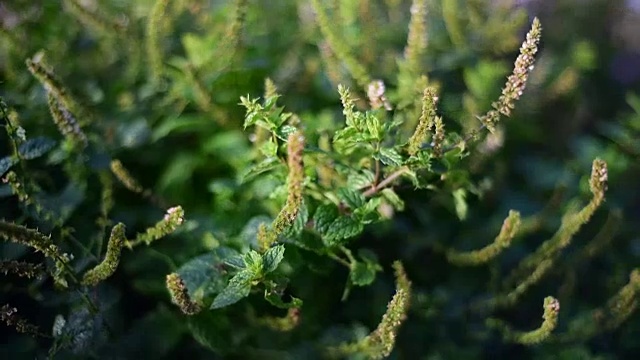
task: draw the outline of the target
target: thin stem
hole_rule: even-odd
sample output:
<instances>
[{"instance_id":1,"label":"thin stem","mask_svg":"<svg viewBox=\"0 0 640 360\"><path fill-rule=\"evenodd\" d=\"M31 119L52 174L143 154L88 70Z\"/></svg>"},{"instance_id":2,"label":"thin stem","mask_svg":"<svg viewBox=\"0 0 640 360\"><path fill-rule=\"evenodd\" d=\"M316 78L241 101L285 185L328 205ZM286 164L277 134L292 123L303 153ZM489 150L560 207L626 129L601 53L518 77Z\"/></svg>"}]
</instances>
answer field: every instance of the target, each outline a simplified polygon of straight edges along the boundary
<instances>
[{"instance_id":1,"label":"thin stem","mask_svg":"<svg viewBox=\"0 0 640 360\"><path fill-rule=\"evenodd\" d=\"M350 263L349 263L332 252L327 254L329 255L328 256L334 260L347 267L347 268L351 268L351 267Z\"/></svg>"},{"instance_id":2,"label":"thin stem","mask_svg":"<svg viewBox=\"0 0 640 360\"><path fill-rule=\"evenodd\" d=\"M394 172L384 179L379 183L363 193L364 197L369 197L374 195L391 184L396 179L401 176L409 170L407 167L402 167Z\"/></svg>"}]
</instances>

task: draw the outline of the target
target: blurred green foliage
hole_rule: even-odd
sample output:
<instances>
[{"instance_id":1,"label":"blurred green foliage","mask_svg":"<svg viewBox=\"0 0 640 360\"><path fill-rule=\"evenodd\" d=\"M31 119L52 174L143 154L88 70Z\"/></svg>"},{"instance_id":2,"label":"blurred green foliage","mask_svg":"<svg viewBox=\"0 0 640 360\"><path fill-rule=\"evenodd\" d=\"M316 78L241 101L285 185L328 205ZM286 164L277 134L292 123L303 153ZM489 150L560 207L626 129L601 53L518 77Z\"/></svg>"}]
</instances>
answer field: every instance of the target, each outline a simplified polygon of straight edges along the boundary
<instances>
[{"instance_id":1,"label":"blurred green foliage","mask_svg":"<svg viewBox=\"0 0 640 360\"><path fill-rule=\"evenodd\" d=\"M0 96L3 101L0 163L3 224L16 223L49 236L61 252L45 258L17 241L0 243L3 277L0 299L4 318L18 314L25 322L2 328L1 358L261 358L312 359L349 352L352 359L380 356L398 327L389 321L402 321L390 358L451 359L501 358L562 359L618 359L640 354L638 307L640 242L637 234L640 125L639 78L621 81L612 75L613 64L632 50L613 40L613 24L626 4L623 0L553 1L428 0L263 1L257 0L15 1L0 3ZM494 133L482 133L475 142L462 141L497 100L534 15L542 20L543 39L525 91L510 117L502 119ZM436 111L446 129L441 157L428 144L412 158L403 149L419 123L425 86L437 92ZM604 202L578 232L539 259L535 257L547 239L560 239L585 204L596 198L588 176L595 157L608 164L608 187ZM458 266L450 254L488 247L493 260L476 267ZM101 260L118 258L116 273L103 273L97 286L86 287L71 275L112 268ZM507 306L487 306L538 271L545 272ZM379 109L373 109L366 85L376 78L386 86ZM392 264L399 260L407 271L396 269L397 292L410 297L408 312L394 289ZM291 149L291 135L303 132L304 148ZM409 169L383 189L376 180ZM51 71L54 81L31 69L26 60ZM424 22L409 30L421 3ZM28 267L23 263L44 264L48 272ZM166 210L179 204L183 218ZM292 172L304 158L303 175ZM319 9L325 12L329 23L322 25ZM346 98L354 98L352 110L344 104ZM300 190L305 198L290 195Z\"/></svg>"}]
</instances>

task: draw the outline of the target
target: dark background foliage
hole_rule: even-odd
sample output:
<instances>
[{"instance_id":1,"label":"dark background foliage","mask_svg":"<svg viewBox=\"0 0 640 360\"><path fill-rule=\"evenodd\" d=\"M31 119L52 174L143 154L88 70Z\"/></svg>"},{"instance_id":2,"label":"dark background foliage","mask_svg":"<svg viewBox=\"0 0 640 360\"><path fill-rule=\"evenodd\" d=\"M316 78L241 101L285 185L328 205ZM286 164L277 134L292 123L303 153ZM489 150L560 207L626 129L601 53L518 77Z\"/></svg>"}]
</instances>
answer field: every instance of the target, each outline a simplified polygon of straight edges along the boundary
<instances>
[{"instance_id":1,"label":"dark background foliage","mask_svg":"<svg viewBox=\"0 0 640 360\"><path fill-rule=\"evenodd\" d=\"M43 49L54 71L93 115L92 134L105 150L83 159L97 169L104 167L104 156L120 159L138 181L155 195L151 200L116 185L111 221L125 223L130 236L156 223L169 205L182 205L189 221L181 230L149 247L124 252L116 274L91 292L92 299L107 309L97 319L78 309L77 294L56 291L49 280L29 282L12 276L2 277L0 301L17 307L21 315L49 333L56 314L86 328L71 349L61 351L60 358L316 358L318 345L368 332L375 328L394 290L390 263L401 259L414 286L410 316L399 332L393 358L414 359L510 358L553 359L623 359L640 355L640 321L635 313L620 327L580 342L561 344L551 342L532 347L505 344L497 333L484 326L486 316L467 312L467 304L491 295L495 273L506 272L556 231L569 198L589 199L588 176L593 158L600 157L609 164L609 189L605 204L575 238L552 273L526 293L516 305L493 315L522 330L539 326L542 300L547 294L558 297L562 305L557 333L567 332L570 320L600 306L628 282L630 272L639 265L640 170L640 1L600 0L517 1L505 16L491 7L511 1L457 1L457 16L463 31L462 42L453 41L441 1L430 0L427 22L428 45L422 64L431 82L440 85L438 110L450 130L465 131L497 98L533 16L539 17L544 29L541 49L526 91L513 116L505 121L498 148L466 158L473 183L489 190L466 194L467 216L462 221L450 197L428 190L415 190L408 182L396 188L406 207L390 220L367 227L349 248L373 250L384 270L371 286L354 288L346 301L341 300L348 271L306 251L287 246L287 261L306 265L290 275L290 291L304 301L301 324L289 333L278 333L251 323L249 314L283 314L256 295L223 310L207 311L187 321L171 303L165 286L165 275L221 244L234 243L254 216L273 215L281 204L266 198L274 187L268 179L240 186L235 179L251 162L250 132L242 129L244 110L238 103L241 95L263 96L265 77L272 78L282 96L280 103L300 116L308 134L329 129L341 119L337 87L320 53L323 40L307 2L249 0L246 21L233 61L197 74L216 108L205 111L198 106L196 84L185 75L186 64L221 56L225 29L234 17L231 1L170 1L177 9L162 39L166 78L164 84L151 83L147 74L151 64L144 58L137 72L131 69L130 45L144 57L144 31L153 0L79 2L115 22L127 23L133 38L125 40L86 24L59 1L38 2L14 0L0 2L0 95L18 114L28 137L46 136L62 144L62 138L51 119L42 87L29 73L23 61ZM392 100L397 101L396 61L406 43L410 1L344 1L344 40L374 77L385 81ZM65 224L81 244L94 247L101 189L95 175L81 188L70 188L63 161L56 161L57 148L51 156L28 163L26 171L43 187L42 200L70 208ZM525 216L540 212L562 185L564 197L534 233L521 238L490 266L459 268L451 266L436 248L442 244L460 249L480 248L492 240L509 209L517 209ZM50 339L34 339L2 326L0 357L8 359L43 357L51 345ZM610 213L620 209L625 216L609 247L596 256L576 266L569 260L599 231ZM25 222L47 233L61 234L59 228L26 212L6 184L1 186L0 218ZM40 259L18 245L1 243L1 259ZM485 11L479 23L467 20L474 5ZM71 243L67 246L76 258L84 258L81 246ZM2 157L10 152L8 136L2 133ZM192 52L184 35L192 33ZM340 79L352 82L341 67ZM109 335L98 322L109 323Z\"/></svg>"}]
</instances>

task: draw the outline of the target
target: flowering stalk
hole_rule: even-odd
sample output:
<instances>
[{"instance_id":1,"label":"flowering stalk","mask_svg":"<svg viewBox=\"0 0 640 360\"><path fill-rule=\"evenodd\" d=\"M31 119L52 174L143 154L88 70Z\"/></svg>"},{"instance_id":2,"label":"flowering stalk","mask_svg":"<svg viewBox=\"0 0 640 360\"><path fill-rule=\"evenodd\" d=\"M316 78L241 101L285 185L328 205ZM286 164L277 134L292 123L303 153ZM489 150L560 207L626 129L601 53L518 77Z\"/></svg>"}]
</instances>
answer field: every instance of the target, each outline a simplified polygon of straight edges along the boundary
<instances>
[{"instance_id":1,"label":"flowering stalk","mask_svg":"<svg viewBox=\"0 0 640 360\"><path fill-rule=\"evenodd\" d=\"M336 55L344 64L351 75L362 89L366 89L371 82L371 78L364 66L351 54L351 51L347 44L336 34L335 29L326 11L319 0L312 0L312 5L315 11L317 17L317 21L321 31L329 45Z\"/></svg>"},{"instance_id":2,"label":"flowering stalk","mask_svg":"<svg viewBox=\"0 0 640 360\"><path fill-rule=\"evenodd\" d=\"M510 246L512 240L520 227L520 213L516 211L511 210L508 216L504 221L500 232L493 242L481 249L467 252L459 252L452 249L447 252L447 259L452 263L459 266L472 266L486 263L498 256L503 250Z\"/></svg>"},{"instance_id":3,"label":"flowering stalk","mask_svg":"<svg viewBox=\"0 0 640 360\"><path fill-rule=\"evenodd\" d=\"M364 354L369 358L374 359L382 359L389 356L394 347L397 333L400 326L406 318L410 303L411 291L411 283L408 279L402 264L397 260L393 265L396 277L396 292L392 299L389 303L386 311L379 325L373 332L363 339L355 343L350 343L344 344L334 347L328 349L330 357L341 357L345 355L357 353Z\"/></svg>"},{"instance_id":4,"label":"flowering stalk","mask_svg":"<svg viewBox=\"0 0 640 360\"><path fill-rule=\"evenodd\" d=\"M202 311L202 307L199 303L192 300L189 295L188 290L182 278L176 273L172 273L166 276L166 285L171 297L172 303L178 306L183 313L187 315L194 315Z\"/></svg>"},{"instance_id":5,"label":"flowering stalk","mask_svg":"<svg viewBox=\"0 0 640 360\"><path fill-rule=\"evenodd\" d=\"M161 79L164 67L162 57L163 59L163 47L161 41L166 29L168 18L167 13L169 4L169 0L156 0L152 8L147 22L146 33L146 46L147 58L149 62L149 74L151 82L156 83L157 84Z\"/></svg>"},{"instance_id":6,"label":"flowering stalk","mask_svg":"<svg viewBox=\"0 0 640 360\"><path fill-rule=\"evenodd\" d=\"M607 164L600 159L594 159L592 167L592 171L590 179L590 188L593 196L590 202L577 213L568 213L564 216L560 227L553 237L543 243L534 253L523 259L516 269L512 272L507 283L512 285L521 277L532 273L532 269L539 269L544 260L549 260L553 262L557 257L560 251L564 249L570 244L573 237L581 228L585 224L589 221L592 216L604 201L604 195L607 188Z\"/></svg>"},{"instance_id":7,"label":"flowering stalk","mask_svg":"<svg viewBox=\"0 0 640 360\"><path fill-rule=\"evenodd\" d=\"M10 273L21 277L32 278L41 278L44 274L44 269L42 264L35 264L13 260L4 260L0 262L0 271L6 275Z\"/></svg>"},{"instance_id":8,"label":"flowering stalk","mask_svg":"<svg viewBox=\"0 0 640 360\"><path fill-rule=\"evenodd\" d=\"M292 330L299 324L300 318L300 308L290 308L287 313L284 317L279 317L269 316L263 317L256 319L257 323L261 325L269 328L275 331L283 332L287 332Z\"/></svg>"},{"instance_id":9,"label":"flowering stalk","mask_svg":"<svg viewBox=\"0 0 640 360\"><path fill-rule=\"evenodd\" d=\"M501 114L505 116L510 116L515 106L515 102L522 96L529 74L533 70L535 59L535 55L538 50L538 46L541 36L541 24L536 16L533 21L530 31L527 34L526 39L523 43L520 49L520 55L517 57L512 74L507 79L507 81L498 100L492 104L493 109L483 116L479 118L482 123L491 133L495 132L495 126L499 120Z\"/></svg>"},{"instance_id":10,"label":"flowering stalk","mask_svg":"<svg viewBox=\"0 0 640 360\"><path fill-rule=\"evenodd\" d=\"M9 326L15 327L18 332L28 334L35 336L45 336L40 333L38 327L21 318L17 315L18 309L7 304L4 304L0 309L0 320Z\"/></svg>"},{"instance_id":11,"label":"flowering stalk","mask_svg":"<svg viewBox=\"0 0 640 360\"><path fill-rule=\"evenodd\" d=\"M418 124L413 134L409 140L407 150L410 155L415 155L420 149L427 137L429 130L430 132L435 124L436 114L436 103L438 99L435 89L432 87L428 87L423 90L422 105L422 109Z\"/></svg>"},{"instance_id":12,"label":"flowering stalk","mask_svg":"<svg viewBox=\"0 0 640 360\"><path fill-rule=\"evenodd\" d=\"M31 73L43 86L47 92L47 94L52 94L56 101L60 103L62 107L81 119L86 123L89 121L87 114L69 92L60 79L56 77L53 71L45 62L43 53L39 53L31 58L26 60L26 64L28 69Z\"/></svg>"},{"instance_id":13,"label":"flowering stalk","mask_svg":"<svg viewBox=\"0 0 640 360\"><path fill-rule=\"evenodd\" d=\"M289 135L287 145L289 174L288 175L288 196L284 206L273 222L271 228L272 230L267 232L266 227L261 227L258 238L261 249L264 250L268 249L271 245L276 240L278 235L284 231L286 227L291 225L296 218L302 205L303 199L304 165L303 161L304 137L301 132L297 131Z\"/></svg>"},{"instance_id":14,"label":"flowering stalk","mask_svg":"<svg viewBox=\"0 0 640 360\"><path fill-rule=\"evenodd\" d=\"M404 61L400 71L403 72L403 67L410 76L416 76L422 73L421 68L421 58L425 51L427 43L426 28L426 23L425 23L427 11L426 4L427 0L413 0L410 10L411 14L408 37L406 46L404 50Z\"/></svg>"},{"instance_id":15,"label":"flowering stalk","mask_svg":"<svg viewBox=\"0 0 640 360\"><path fill-rule=\"evenodd\" d=\"M154 226L147 229L145 233L138 234L135 240L127 241L124 244L130 249L142 243L149 245L154 241L174 232L184 221L184 210L179 206L168 209L163 219L155 224Z\"/></svg>"},{"instance_id":16,"label":"flowering stalk","mask_svg":"<svg viewBox=\"0 0 640 360\"><path fill-rule=\"evenodd\" d=\"M54 122L63 136L69 140L74 146L81 149L87 146L87 138L86 136L80 127L76 119L70 111L62 105L58 98L51 92L47 90L47 96L49 109Z\"/></svg>"},{"instance_id":17,"label":"flowering stalk","mask_svg":"<svg viewBox=\"0 0 640 360\"><path fill-rule=\"evenodd\" d=\"M545 298L543 307L544 311L543 318L543 322L540 327L534 330L526 332L514 331L499 321L492 319L487 320L487 325L491 327L496 327L502 331L505 341L513 342L525 345L532 345L540 343L548 339L557 326L560 304L558 300L550 296Z\"/></svg>"},{"instance_id":18,"label":"flowering stalk","mask_svg":"<svg viewBox=\"0 0 640 360\"><path fill-rule=\"evenodd\" d=\"M565 342L586 341L596 335L604 331L609 331L617 328L631 316L637 309L640 304L637 297L640 293L640 269L635 269L630 274L628 283L607 301L606 305L591 311L588 315L579 317L570 324L568 333L558 336L559 340Z\"/></svg>"},{"instance_id":19,"label":"flowering stalk","mask_svg":"<svg viewBox=\"0 0 640 360\"><path fill-rule=\"evenodd\" d=\"M125 235L125 228L124 224L120 223L113 227L107 247L106 255L102 262L92 269L86 272L81 283L86 286L94 286L111 276L116 270L118 266L120 258L121 250L126 240Z\"/></svg>"}]
</instances>

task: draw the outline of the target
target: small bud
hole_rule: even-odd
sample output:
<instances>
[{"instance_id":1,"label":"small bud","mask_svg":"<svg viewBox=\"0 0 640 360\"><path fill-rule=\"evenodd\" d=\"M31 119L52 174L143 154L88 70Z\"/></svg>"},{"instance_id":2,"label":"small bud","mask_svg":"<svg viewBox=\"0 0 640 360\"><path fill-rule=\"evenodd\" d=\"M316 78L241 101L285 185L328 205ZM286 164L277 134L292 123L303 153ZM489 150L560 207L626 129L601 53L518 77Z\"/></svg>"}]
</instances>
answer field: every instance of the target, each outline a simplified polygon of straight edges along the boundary
<instances>
[{"instance_id":1,"label":"small bud","mask_svg":"<svg viewBox=\"0 0 640 360\"><path fill-rule=\"evenodd\" d=\"M591 192L597 197L603 197L604 193L607 189L608 175L607 164L602 160L597 158L593 161L591 177L589 183Z\"/></svg>"}]
</instances>

